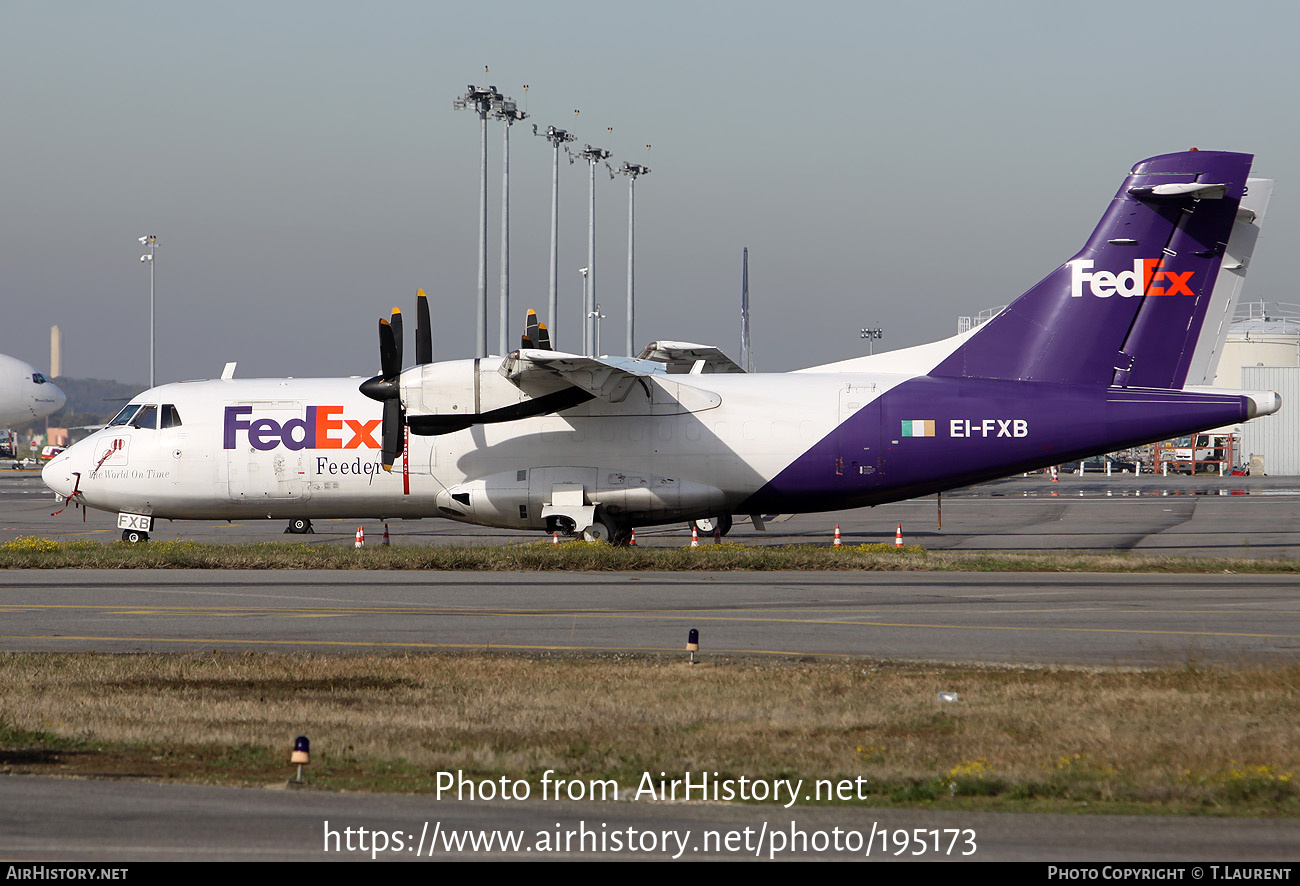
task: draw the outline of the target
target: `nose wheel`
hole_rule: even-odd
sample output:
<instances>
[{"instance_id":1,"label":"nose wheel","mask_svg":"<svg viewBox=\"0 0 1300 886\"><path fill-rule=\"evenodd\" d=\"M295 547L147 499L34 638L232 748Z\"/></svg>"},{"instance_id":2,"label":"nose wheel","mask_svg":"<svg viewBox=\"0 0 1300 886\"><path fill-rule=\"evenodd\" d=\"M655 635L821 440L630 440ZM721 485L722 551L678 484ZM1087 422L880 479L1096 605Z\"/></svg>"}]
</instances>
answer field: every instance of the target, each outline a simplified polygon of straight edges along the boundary
<instances>
[{"instance_id":1,"label":"nose wheel","mask_svg":"<svg viewBox=\"0 0 1300 886\"><path fill-rule=\"evenodd\" d=\"M127 529L122 532L121 537L123 541L130 543L144 543L148 541L149 537L148 533L143 531Z\"/></svg>"},{"instance_id":2,"label":"nose wheel","mask_svg":"<svg viewBox=\"0 0 1300 886\"><path fill-rule=\"evenodd\" d=\"M311 520L306 518L294 518L289 521L288 525L284 531L285 534L310 534L314 533Z\"/></svg>"}]
</instances>

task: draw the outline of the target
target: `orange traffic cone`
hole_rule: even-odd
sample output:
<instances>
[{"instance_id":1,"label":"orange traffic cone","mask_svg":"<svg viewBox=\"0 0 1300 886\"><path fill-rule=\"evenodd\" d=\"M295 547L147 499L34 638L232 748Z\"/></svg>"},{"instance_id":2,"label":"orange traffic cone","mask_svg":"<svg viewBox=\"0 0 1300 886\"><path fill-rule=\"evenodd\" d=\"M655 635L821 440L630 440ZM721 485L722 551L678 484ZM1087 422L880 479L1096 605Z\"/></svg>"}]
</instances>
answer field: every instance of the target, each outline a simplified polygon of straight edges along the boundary
<instances>
[{"instance_id":1,"label":"orange traffic cone","mask_svg":"<svg viewBox=\"0 0 1300 886\"><path fill-rule=\"evenodd\" d=\"M904 546L901 527L901 522L897 526L895 542L895 547L900 548Z\"/></svg>"},{"instance_id":2,"label":"orange traffic cone","mask_svg":"<svg viewBox=\"0 0 1300 886\"><path fill-rule=\"evenodd\" d=\"M690 545L691 548L696 548L699 546L698 535L698 528L692 525L692 537Z\"/></svg>"},{"instance_id":3,"label":"orange traffic cone","mask_svg":"<svg viewBox=\"0 0 1300 886\"><path fill-rule=\"evenodd\" d=\"M833 546L842 546L842 542L840 525L836 523L833 536Z\"/></svg>"},{"instance_id":4,"label":"orange traffic cone","mask_svg":"<svg viewBox=\"0 0 1300 886\"><path fill-rule=\"evenodd\" d=\"M554 545L559 545L558 531L553 532L552 543Z\"/></svg>"},{"instance_id":5,"label":"orange traffic cone","mask_svg":"<svg viewBox=\"0 0 1300 886\"><path fill-rule=\"evenodd\" d=\"M354 548L363 548L365 544L364 533L364 526L358 526L355 537Z\"/></svg>"},{"instance_id":6,"label":"orange traffic cone","mask_svg":"<svg viewBox=\"0 0 1300 886\"><path fill-rule=\"evenodd\" d=\"M386 522L384 525L384 530L382 538L381 546L390 546L390 541L388 525Z\"/></svg>"},{"instance_id":7,"label":"orange traffic cone","mask_svg":"<svg viewBox=\"0 0 1300 886\"><path fill-rule=\"evenodd\" d=\"M717 545L722 543L722 537L719 528L715 528L714 533L714 544Z\"/></svg>"},{"instance_id":8,"label":"orange traffic cone","mask_svg":"<svg viewBox=\"0 0 1300 886\"><path fill-rule=\"evenodd\" d=\"M1055 483L1059 482L1058 477L1058 468L1054 466L1050 468L1051 474L1051 482Z\"/></svg>"},{"instance_id":9,"label":"orange traffic cone","mask_svg":"<svg viewBox=\"0 0 1300 886\"><path fill-rule=\"evenodd\" d=\"M629 546L636 546L635 528L630 529L630 535Z\"/></svg>"}]
</instances>

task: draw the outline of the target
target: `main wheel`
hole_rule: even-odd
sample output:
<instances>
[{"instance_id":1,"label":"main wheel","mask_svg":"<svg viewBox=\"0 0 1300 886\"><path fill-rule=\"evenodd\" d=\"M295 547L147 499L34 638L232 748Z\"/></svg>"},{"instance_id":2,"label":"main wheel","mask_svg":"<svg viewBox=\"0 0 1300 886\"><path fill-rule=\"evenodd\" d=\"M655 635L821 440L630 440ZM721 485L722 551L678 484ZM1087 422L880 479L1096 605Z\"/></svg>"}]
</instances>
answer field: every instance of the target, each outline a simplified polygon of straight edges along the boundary
<instances>
[{"instance_id":1,"label":"main wheel","mask_svg":"<svg viewBox=\"0 0 1300 886\"><path fill-rule=\"evenodd\" d=\"M598 512L595 516L594 522L583 531L583 538L587 541L614 543L617 535L617 527L603 514Z\"/></svg>"},{"instance_id":2,"label":"main wheel","mask_svg":"<svg viewBox=\"0 0 1300 886\"><path fill-rule=\"evenodd\" d=\"M131 543L143 543L148 541L148 533L137 530L125 529L122 533L121 540Z\"/></svg>"},{"instance_id":3,"label":"main wheel","mask_svg":"<svg viewBox=\"0 0 1300 886\"><path fill-rule=\"evenodd\" d=\"M716 529L724 537L728 534L733 525L732 515L728 514L723 514L718 516L696 519L691 524L703 535L712 535Z\"/></svg>"},{"instance_id":4,"label":"main wheel","mask_svg":"<svg viewBox=\"0 0 1300 886\"><path fill-rule=\"evenodd\" d=\"M305 534L313 532L312 523L310 519L304 518L295 518L290 520L288 526L285 531L292 534Z\"/></svg>"},{"instance_id":5,"label":"main wheel","mask_svg":"<svg viewBox=\"0 0 1300 886\"><path fill-rule=\"evenodd\" d=\"M609 527L601 521L598 520L583 531L583 536L584 540L592 542L610 542L613 538L613 533Z\"/></svg>"}]
</instances>

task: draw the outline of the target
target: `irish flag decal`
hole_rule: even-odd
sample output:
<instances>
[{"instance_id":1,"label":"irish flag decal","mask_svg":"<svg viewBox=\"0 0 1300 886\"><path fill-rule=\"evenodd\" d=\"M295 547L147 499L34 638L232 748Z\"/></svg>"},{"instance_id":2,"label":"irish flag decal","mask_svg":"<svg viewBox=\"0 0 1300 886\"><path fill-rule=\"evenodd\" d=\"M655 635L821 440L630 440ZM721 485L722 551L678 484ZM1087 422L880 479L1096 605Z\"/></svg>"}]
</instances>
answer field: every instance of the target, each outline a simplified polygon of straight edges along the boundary
<instances>
[{"instance_id":1,"label":"irish flag decal","mask_svg":"<svg viewBox=\"0 0 1300 886\"><path fill-rule=\"evenodd\" d=\"M901 435L904 437L931 437L935 436L935 424L934 420L901 420Z\"/></svg>"}]
</instances>

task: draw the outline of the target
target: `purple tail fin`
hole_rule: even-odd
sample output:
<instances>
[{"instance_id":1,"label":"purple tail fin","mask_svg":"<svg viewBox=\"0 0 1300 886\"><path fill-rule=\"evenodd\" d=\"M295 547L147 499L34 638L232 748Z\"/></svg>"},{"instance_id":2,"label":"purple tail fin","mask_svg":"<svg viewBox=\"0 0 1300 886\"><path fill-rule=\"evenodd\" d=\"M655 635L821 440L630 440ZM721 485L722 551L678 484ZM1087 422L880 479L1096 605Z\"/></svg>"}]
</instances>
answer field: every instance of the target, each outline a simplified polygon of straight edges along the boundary
<instances>
[{"instance_id":1,"label":"purple tail fin","mask_svg":"<svg viewBox=\"0 0 1300 886\"><path fill-rule=\"evenodd\" d=\"M1192 151L1152 157L1136 164L1083 249L981 328L931 372L932 376L1004 379L1060 383L1178 388L1183 385L1251 166L1252 154Z\"/></svg>"}]
</instances>

